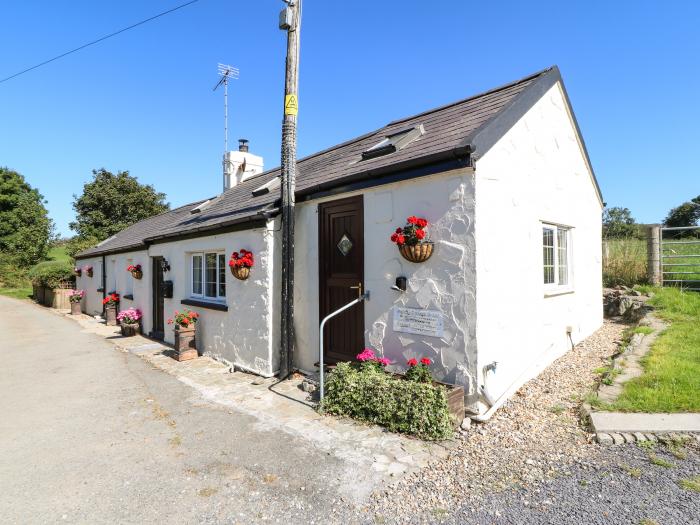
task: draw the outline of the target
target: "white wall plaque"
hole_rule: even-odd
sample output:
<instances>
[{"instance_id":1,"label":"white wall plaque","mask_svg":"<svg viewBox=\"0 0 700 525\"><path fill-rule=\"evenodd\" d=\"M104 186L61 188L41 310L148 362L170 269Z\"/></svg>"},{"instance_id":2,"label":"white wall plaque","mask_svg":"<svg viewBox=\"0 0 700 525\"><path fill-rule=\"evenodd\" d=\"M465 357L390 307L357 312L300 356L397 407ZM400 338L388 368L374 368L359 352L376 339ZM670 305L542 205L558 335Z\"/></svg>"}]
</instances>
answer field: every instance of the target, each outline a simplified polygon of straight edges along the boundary
<instances>
[{"instance_id":1,"label":"white wall plaque","mask_svg":"<svg viewBox=\"0 0 700 525\"><path fill-rule=\"evenodd\" d=\"M393 331L436 337L443 337L443 315L440 311L410 308L394 307L393 324Z\"/></svg>"}]
</instances>

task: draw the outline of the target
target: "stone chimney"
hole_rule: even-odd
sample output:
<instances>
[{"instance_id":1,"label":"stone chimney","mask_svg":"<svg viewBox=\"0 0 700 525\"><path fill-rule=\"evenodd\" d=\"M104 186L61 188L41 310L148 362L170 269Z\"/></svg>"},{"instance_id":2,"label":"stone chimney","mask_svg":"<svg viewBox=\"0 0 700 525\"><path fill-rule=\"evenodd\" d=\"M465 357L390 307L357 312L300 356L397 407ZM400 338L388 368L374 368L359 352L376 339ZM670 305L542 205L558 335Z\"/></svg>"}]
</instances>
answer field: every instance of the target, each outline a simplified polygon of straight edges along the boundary
<instances>
[{"instance_id":1,"label":"stone chimney","mask_svg":"<svg viewBox=\"0 0 700 525\"><path fill-rule=\"evenodd\" d=\"M224 176L223 187L224 191L229 189L250 178L263 172L263 158L250 153L247 139L239 139L239 151L229 151L224 153L223 162L223 172Z\"/></svg>"}]
</instances>

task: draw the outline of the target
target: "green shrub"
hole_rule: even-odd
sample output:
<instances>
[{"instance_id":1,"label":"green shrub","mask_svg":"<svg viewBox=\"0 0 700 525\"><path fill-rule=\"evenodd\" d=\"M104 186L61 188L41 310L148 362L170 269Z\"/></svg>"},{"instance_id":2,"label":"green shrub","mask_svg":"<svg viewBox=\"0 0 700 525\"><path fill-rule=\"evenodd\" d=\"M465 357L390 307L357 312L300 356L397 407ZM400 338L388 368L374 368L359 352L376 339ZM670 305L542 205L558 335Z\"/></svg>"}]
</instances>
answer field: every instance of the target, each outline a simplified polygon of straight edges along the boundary
<instances>
[{"instance_id":1,"label":"green shrub","mask_svg":"<svg viewBox=\"0 0 700 525\"><path fill-rule=\"evenodd\" d=\"M0 254L0 287L12 288L26 286L28 282L27 274L27 270L18 265L14 259Z\"/></svg>"},{"instance_id":2,"label":"green shrub","mask_svg":"<svg viewBox=\"0 0 700 525\"><path fill-rule=\"evenodd\" d=\"M65 261L46 261L36 265L29 270L29 277L33 284L50 288L56 288L65 282L74 280L73 271L73 266Z\"/></svg>"},{"instance_id":3,"label":"green shrub","mask_svg":"<svg viewBox=\"0 0 700 525\"><path fill-rule=\"evenodd\" d=\"M454 426L448 408L446 390L444 386L409 381L372 367L358 367L348 363L340 363L328 377L322 409L328 413L348 416L384 426L391 431L412 434L425 439L435 440L448 438L452 435Z\"/></svg>"}]
</instances>

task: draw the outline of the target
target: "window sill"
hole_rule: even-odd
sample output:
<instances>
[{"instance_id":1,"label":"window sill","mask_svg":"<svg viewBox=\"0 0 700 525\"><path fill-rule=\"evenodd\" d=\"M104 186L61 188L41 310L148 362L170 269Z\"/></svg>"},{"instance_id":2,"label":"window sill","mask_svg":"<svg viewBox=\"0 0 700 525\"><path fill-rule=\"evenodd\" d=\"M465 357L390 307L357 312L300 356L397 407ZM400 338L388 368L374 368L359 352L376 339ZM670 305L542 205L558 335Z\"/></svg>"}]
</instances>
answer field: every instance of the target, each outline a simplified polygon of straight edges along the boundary
<instances>
[{"instance_id":1,"label":"window sill","mask_svg":"<svg viewBox=\"0 0 700 525\"><path fill-rule=\"evenodd\" d=\"M228 307L226 304L217 302L201 300L197 299L191 299L182 299L181 304L189 306L192 306L204 308L221 311L228 311Z\"/></svg>"},{"instance_id":2,"label":"window sill","mask_svg":"<svg viewBox=\"0 0 700 525\"><path fill-rule=\"evenodd\" d=\"M551 297L555 297L559 296L572 294L574 293L574 289L568 288L564 288L559 290L557 289L546 290L544 293L544 297L546 298Z\"/></svg>"},{"instance_id":3,"label":"window sill","mask_svg":"<svg viewBox=\"0 0 700 525\"><path fill-rule=\"evenodd\" d=\"M133 302L134 298L132 294L127 294L122 296L123 299L132 300Z\"/></svg>"}]
</instances>

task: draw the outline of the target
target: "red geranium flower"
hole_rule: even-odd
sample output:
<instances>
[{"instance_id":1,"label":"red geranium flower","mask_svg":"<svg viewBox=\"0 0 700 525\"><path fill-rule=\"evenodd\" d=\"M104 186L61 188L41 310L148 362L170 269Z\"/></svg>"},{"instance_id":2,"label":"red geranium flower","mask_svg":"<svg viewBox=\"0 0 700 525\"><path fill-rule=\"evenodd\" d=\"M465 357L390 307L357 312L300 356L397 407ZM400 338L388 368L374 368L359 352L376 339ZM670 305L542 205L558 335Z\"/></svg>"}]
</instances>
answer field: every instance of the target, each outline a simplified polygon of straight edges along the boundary
<instances>
[{"instance_id":1,"label":"red geranium flower","mask_svg":"<svg viewBox=\"0 0 700 525\"><path fill-rule=\"evenodd\" d=\"M430 365L432 361L429 358L425 357L421 359L420 362L425 365L428 366Z\"/></svg>"},{"instance_id":2,"label":"red geranium flower","mask_svg":"<svg viewBox=\"0 0 700 525\"><path fill-rule=\"evenodd\" d=\"M421 229L426 227L428 223L428 222L426 219L422 218L417 218L416 225Z\"/></svg>"},{"instance_id":3,"label":"red geranium flower","mask_svg":"<svg viewBox=\"0 0 700 525\"><path fill-rule=\"evenodd\" d=\"M415 358L411 358L411 359L407 361L407 364L411 367L417 366L418 362Z\"/></svg>"},{"instance_id":4,"label":"red geranium flower","mask_svg":"<svg viewBox=\"0 0 700 525\"><path fill-rule=\"evenodd\" d=\"M411 216L407 218L407 222L411 224L417 224L418 218L414 216Z\"/></svg>"},{"instance_id":5,"label":"red geranium flower","mask_svg":"<svg viewBox=\"0 0 700 525\"><path fill-rule=\"evenodd\" d=\"M401 234L400 234L396 236L398 237L397 238L395 242L400 245L403 245L405 242L405 236Z\"/></svg>"},{"instance_id":6,"label":"red geranium flower","mask_svg":"<svg viewBox=\"0 0 700 525\"><path fill-rule=\"evenodd\" d=\"M417 229L415 233L416 237L420 240L422 240L425 236L425 231L421 229Z\"/></svg>"}]
</instances>

